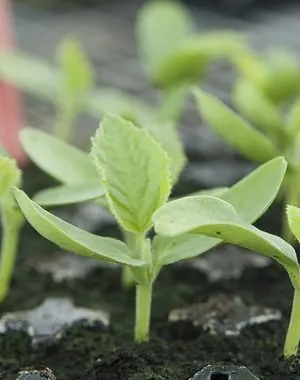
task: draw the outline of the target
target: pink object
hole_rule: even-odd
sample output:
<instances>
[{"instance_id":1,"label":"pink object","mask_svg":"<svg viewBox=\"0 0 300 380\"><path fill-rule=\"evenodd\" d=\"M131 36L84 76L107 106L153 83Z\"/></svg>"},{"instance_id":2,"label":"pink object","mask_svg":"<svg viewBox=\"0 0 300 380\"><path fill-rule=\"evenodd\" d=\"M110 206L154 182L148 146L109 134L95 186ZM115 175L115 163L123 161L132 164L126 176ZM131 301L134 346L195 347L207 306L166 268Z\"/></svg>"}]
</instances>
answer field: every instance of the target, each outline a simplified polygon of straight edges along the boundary
<instances>
[{"instance_id":1,"label":"pink object","mask_svg":"<svg viewBox=\"0 0 300 380\"><path fill-rule=\"evenodd\" d=\"M19 131L24 123L22 101L20 93L15 87L8 83L0 82L0 143L17 161L21 165L26 162L26 156L21 146L19 138ZM0 51L10 50L13 46L13 29L10 5L8 0L0 0Z\"/></svg>"}]
</instances>

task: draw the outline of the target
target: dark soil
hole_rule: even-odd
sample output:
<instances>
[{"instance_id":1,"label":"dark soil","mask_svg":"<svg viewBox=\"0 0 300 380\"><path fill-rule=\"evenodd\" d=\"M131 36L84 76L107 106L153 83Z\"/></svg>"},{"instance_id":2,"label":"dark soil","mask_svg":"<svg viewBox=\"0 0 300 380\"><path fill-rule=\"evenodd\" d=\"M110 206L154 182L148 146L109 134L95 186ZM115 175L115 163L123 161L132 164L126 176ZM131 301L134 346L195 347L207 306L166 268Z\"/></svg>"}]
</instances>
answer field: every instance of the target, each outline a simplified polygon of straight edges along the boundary
<instances>
[{"instance_id":1,"label":"dark soil","mask_svg":"<svg viewBox=\"0 0 300 380\"><path fill-rule=\"evenodd\" d=\"M292 299L292 288L287 275L284 270L275 264L265 269L246 269L240 279L209 283L206 277L197 270L181 266L171 266L164 268L158 279L154 290L151 335L151 341L147 344L136 345L132 342L134 317L134 291L122 292L120 288L120 271L116 269L96 269L85 279L56 284L49 275L43 275L35 271L29 264L32 258L42 255L48 255L57 250L52 244L45 241L26 224L22 236L20 252L10 295L4 304L0 306L0 315L7 311L27 309L39 305L47 296L71 296L77 305L94 308L103 308L111 313L111 324L108 332L89 330L79 326L70 328L59 342L41 346L36 349L32 349L30 338L25 333L13 332L0 336L0 379L13 380L18 371L22 369L48 367L52 369L60 380L151 380L187 380L206 364L229 363L245 365L261 380L300 380L300 363L295 359L291 361L284 361L281 355ZM280 309L284 316L282 321L246 328L239 337L212 336L187 322L168 324L167 317L170 310L203 301L218 293L239 294L247 304L257 304ZM26 170L25 180L34 176L35 180L27 180L26 191L32 194L39 188L52 184L49 178L36 175L35 167Z\"/></svg>"}]
</instances>

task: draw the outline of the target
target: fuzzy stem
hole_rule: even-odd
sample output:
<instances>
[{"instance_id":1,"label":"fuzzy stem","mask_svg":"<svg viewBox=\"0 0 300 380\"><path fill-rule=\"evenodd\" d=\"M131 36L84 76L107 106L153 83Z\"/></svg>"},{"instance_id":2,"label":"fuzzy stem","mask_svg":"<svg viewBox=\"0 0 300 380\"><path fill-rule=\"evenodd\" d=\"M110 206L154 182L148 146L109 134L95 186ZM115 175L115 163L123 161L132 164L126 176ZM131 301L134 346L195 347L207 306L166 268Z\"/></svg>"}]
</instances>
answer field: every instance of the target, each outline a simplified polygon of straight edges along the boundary
<instances>
[{"instance_id":1,"label":"fuzzy stem","mask_svg":"<svg viewBox=\"0 0 300 380\"><path fill-rule=\"evenodd\" d=\"M149 340L150 320L151 313L152 291L152 283L145 285L136 285L136 311L135 334L135 341L139 343L146 342Z\"/></svg>"},{"instance_id":2,"label":"fuzzy stem","mask_svg":"<svg viewBox=\"0 0 300 380\"><path fill-rule=\"evenodd\" d=\"M19 215L16 221L12 220L8 220L13 218L6 218L5 215L2 219L2 239L1 248L0 271L0 303L3 302L7 295L10 287L11 279L15 263L16 256L19 240L20 230L22 223L19 222Z\"/></svg>"},{"instance_id":3,"label":"fuzzy stem","mask_svg":"<svg viewBox=\"0 0 300 380\"><path fill-rule=\"evenodd\" d=\"M300 289L296 288L295 290L292 308L291 316L287 334L284 347L284 355L286 359L297 354L300 338Z\"/></svg>"}]
</instances>

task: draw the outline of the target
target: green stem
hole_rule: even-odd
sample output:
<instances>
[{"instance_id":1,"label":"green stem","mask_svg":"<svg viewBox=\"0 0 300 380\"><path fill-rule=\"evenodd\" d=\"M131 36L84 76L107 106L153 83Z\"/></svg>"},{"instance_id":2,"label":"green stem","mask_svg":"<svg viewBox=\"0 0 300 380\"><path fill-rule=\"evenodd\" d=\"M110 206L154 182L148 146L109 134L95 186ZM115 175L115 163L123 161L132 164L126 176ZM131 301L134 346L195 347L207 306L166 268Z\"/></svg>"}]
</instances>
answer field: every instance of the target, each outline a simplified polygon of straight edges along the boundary
<instances>
[{"instance_id":1,"label":"green stem","mask_svg":"<svg viewBox=\"0 0 300 380\"><path fill-rule=\"evenodd\" d=\"M0 265L0 304L5 299L8 293L10 287L11 279L15 263L16 255L19 241L20 231L20 226L14 226L7 223L3 223L2 232L1 254Z\"/></svg>"},{"instance_id":2,"label":"green stem","mask_svg":"<svg viewBox=\"0 0 300 380\"><path fill-rule=\"evenodd\" d=\"M291 169L287 176L287 178L285 186L284 207L288 205L297 206L298 208L300 201L300 174L299 170L295 169ZM291 243L294 241L294 237L289 227L287 217L285 209L283 213L282 226L282 235L285 240Z\"/></svg>"},{"instance_id":3,"label":"green stem","mask_svg":"<svg viewBox=\"0 0 300 380\"><path fill-rule=\"evenodd\" d=\"M76 117L76 113L74 109L73 105L65 104L63 104L58 106L59 108L56 122L54 126L54 129L53 134L58 138L64 141L68 141L70 138L72 130L72 127L74 123Z\"/></svg>"},{"instance_id":4,"label":"green stem","mask_svg":"<svg viewBox=\"0 0 300 380\"><path fill-rule=\"evenodd\" d=\"M122 288L127 290L132 288L133 287L135 283L135 279L132 272L130 267L128 266L123 266L122 271L122 279L121 277L122 284ZM131 233L132 232L123 231L124 240L130 250L133 257L135 256L136 247L136 243L135 234Z\"/></svg>"},{"instance_id":5,"label":"green stem","mask_svg":"<svg viewBox=\"0 0 300 380\"><path fill-rule=\"evenodd\" d=\"M135 333L135 341L139 343L146 342L149 340L150 320L151 313L152 291L152 283L145 285L136 285L136 310Z\"/></svg>"},{"instance_id":6,"label":"green stem","mask_svg":"<svg viewBox=\"0 0 300 380\"><path fill-rule=\"evenodd\" d=\"M287 359L288 358L297 354L300 338L300 289L296 288L295 291L292 309L291 316L285 343L284 348L284 355Z\"/></svg>"}]
</instances>

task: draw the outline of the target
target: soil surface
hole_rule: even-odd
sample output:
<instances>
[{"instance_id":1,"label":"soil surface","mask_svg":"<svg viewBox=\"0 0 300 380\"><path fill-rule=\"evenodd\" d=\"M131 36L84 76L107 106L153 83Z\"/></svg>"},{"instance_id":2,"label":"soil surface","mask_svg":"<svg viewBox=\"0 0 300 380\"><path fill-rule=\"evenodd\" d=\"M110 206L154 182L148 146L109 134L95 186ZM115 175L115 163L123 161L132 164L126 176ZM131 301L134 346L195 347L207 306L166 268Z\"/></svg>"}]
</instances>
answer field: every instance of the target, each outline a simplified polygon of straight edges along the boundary
<instances>
[{"instance_id":1,"label":"soil surface","mask_svg":"<svg viewBox=\"0 0 300 380\"><path fill-rule=\"evenodd\" d=\"M52 296L69 296L81 307L100 308L111 313L111 324L108 331L91 330L78 326L70 328L57 343L45 344L34 349L31 345L31 338L22 332L11 332L0 336L0 379L14 380L18 371L29 368L51 367L59 380L147 380L187 380L207 364L228 363L245 365L261 380L300 380L300 365L297 359L290 361L284 361L281 355L292 299L292 288L287 275L283 269L275 265L262 269L247 268L240 279L210 283L205 275L195 269L175 265L163 268L154 288L151 334L151 342L139 345L133 343L134 303L134 290L123 292L120 287L120 270L99 268L94 270L85 279L68 281L56 284L49 275L38 273L29 263L33 259L42 255L51 255L57 248L42 238L26 224L23 232L20 247L20 252L10 294L4 304L0 306L0 315L8 311L28 309L37 306L46 298ZM249 305L256 304L277 309L283 312L283 320L245 328L239 337L212 336L188 322L168 323L168 315L171 310L207 300L211 296L219 293L237 294ZM52 184L48 177L37 175L34 167L29 167L25 174L26 191L32 194L39 188ZM109 228L101 234L118 234ZM28 181L28 177L36 179Z\"/></svg>"}]
</instances>

